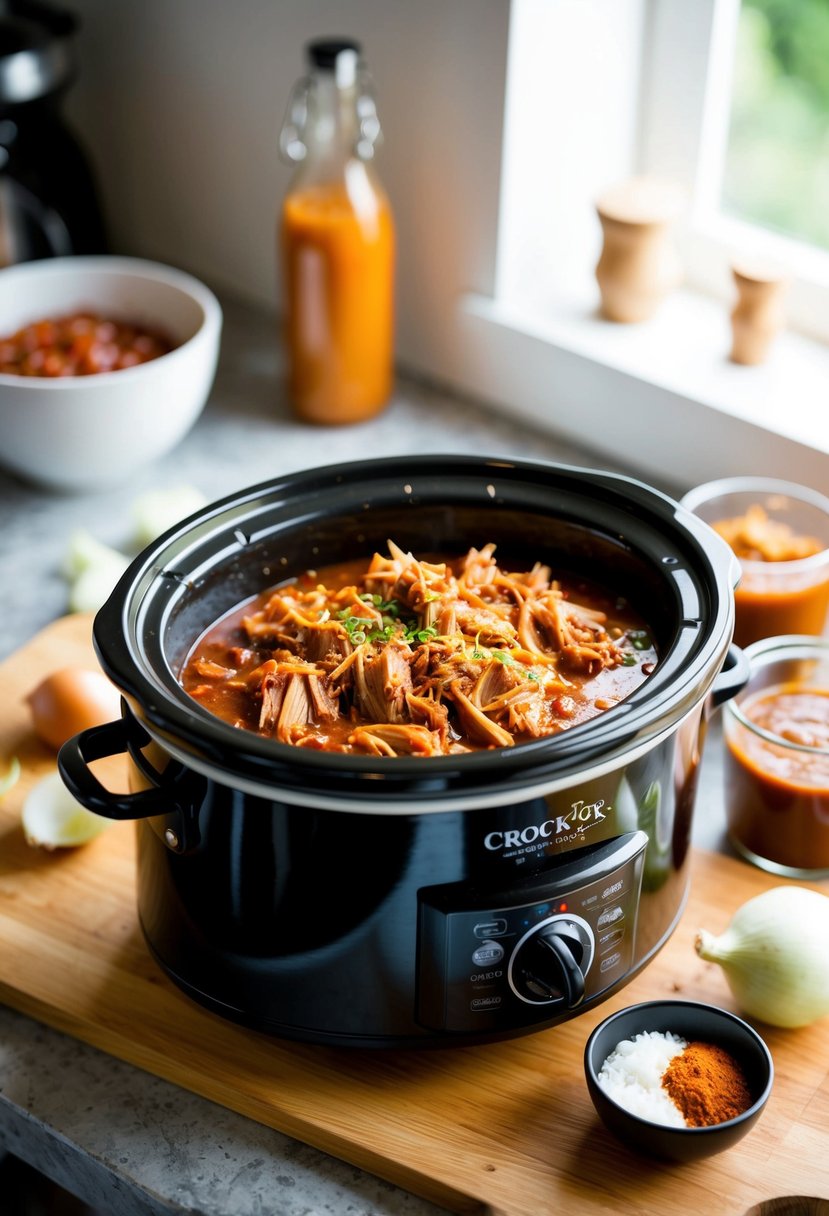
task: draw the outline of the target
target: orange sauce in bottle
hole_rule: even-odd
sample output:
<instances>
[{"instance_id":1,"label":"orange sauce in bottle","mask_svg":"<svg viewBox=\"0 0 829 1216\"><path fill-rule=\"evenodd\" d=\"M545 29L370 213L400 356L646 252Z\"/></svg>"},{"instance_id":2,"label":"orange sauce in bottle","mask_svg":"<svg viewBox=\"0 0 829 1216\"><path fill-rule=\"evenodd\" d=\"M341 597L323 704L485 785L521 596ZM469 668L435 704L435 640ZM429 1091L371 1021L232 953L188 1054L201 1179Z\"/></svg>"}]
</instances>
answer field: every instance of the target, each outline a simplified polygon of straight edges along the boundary
<instances>
[{"instance_id":1,"label":"orange sauce in bottle","mask_svg":"<svg viewBox=\"0 0 829 1216\"><path fill-rule=\"evenodd\" d=\"M386 404L391 394L393 373L394 283L395 234L391 208L372 165L381 129L359 42L345 38L321 38L307 43L306 51L310 72L295 85L280 136L280 151L297 169L283 203L279 231L283 277L288 388L295 414L305 421L321 424L355 423L375 416Z\"/></svg>"},{"instance_id":2,"label":"orange sauce in bottle","mask_svg":"<svg viewBox=\"0 0 829 1216\"><path fill-rule=\"evenodd\" d=\"M394 309L393 305L395 232L390 206L382 191L363 176L358 207L348 194L345 182L322 183L298 189L287 196L282 208L281 241L286 297L286 338L289 389L297 416L307 421L324 424L353 423L375 416L387 403L392 389Z\"/></svg>"}]
</instances>

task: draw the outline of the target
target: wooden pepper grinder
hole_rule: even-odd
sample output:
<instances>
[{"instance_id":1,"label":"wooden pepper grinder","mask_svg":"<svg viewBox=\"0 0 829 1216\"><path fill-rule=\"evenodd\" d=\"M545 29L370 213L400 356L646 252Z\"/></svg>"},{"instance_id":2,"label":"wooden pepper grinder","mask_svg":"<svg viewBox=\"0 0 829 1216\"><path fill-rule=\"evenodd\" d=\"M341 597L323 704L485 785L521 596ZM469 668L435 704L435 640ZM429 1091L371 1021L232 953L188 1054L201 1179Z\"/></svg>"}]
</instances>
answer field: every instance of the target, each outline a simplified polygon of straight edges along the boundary
<instances>
[{"instance_id":1,"label":"wooden pepper grinder","mask_svg":"<svg viewBox=\"0 0 829 1216\"><path fill-rule=\"evenodd\" d=\"M788 280L776 268L735 264L731 269L738 293L738 299L731 313L732 343L730 359L738 364L756 365L764 362L774 338L785 325L783 302L788 286Z\"/></svg>"},{"instance_id":2,"label":"wooden pepper grinder","mask_svg":"<svg viewBox=\"0 0 829 1216\"><path fill-rule=\"evenodd\" d=\"M635 177L610 189L597 200L596 207L603 231L603 249L596 268L596 276L601 294L601 314L615 322L639 322L650 318L666 295L678 286L682 278L682 269L671 239L671 228L682 208L682 193L674 183L651 177Z\"/></svg>"}]
</instances>

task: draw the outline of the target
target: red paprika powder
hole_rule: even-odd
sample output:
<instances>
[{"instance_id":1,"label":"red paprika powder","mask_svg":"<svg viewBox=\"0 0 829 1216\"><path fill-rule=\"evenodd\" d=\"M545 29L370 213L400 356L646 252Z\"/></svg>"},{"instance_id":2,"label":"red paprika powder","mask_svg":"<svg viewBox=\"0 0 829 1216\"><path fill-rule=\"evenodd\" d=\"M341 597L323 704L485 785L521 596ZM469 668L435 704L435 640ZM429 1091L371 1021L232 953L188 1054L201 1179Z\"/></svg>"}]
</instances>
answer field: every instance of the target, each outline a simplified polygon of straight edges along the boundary
<instances>
[{"instance_id":1,"label":"red paprika powder","mask_svg":"<svg viewBox=\"0 0 829 1216\"><path fill-rule=\"evenodd\" d=\"M662 1084L685 1118L687 1126L702 1127L720 1123L738 1116L750 1107L752 1100L746 1077L736 1060L720 1046L697 1041L693 1041L671 1061L662 1077Z\"/></svg>"}]
</instances>

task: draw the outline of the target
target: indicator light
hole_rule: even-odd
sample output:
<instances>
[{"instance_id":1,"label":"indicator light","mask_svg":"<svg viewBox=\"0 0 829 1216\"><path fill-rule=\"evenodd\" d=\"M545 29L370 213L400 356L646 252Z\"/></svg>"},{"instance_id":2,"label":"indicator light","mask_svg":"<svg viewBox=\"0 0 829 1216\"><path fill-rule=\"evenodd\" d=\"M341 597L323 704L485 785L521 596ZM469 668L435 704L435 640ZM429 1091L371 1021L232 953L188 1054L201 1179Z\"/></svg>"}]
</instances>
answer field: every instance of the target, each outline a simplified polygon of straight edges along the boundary
<instances>
[{"instance_id":1,"label":"indicator light","mask_svg":"<svg viewBox=\"0 0 829 1216\"><path fill-rule=\"evenodd\" d=\"M568 911L568 905L566 901L560 904L559 909L560 912L564 913Z\"/></svg>"}]
</instances>

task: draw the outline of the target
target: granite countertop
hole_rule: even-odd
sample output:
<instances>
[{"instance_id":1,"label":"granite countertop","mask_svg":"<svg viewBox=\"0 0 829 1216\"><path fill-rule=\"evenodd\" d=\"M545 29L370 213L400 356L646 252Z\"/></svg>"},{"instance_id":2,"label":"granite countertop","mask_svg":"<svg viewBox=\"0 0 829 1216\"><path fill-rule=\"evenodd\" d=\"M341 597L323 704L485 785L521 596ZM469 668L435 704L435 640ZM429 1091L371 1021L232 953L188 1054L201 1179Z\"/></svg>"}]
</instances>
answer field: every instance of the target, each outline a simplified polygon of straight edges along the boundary
<instances>
[{"instance_id":1,"label":"granite countertop","mask_svg":"<svg viewBox=\"0 0 829 1216\"><path fill-rule=\"evenodd\" d=\"M172 1212L212 1216L297 1216L348 1213L352 1216L426 1216L440 1209L387 1183L141 1071L0 1006L0 1145L44 1172L109 1216L169 1216ZM68 497L41 490L0 473L0 557L8 576L0 581L1 659L67 610L67 586L60 569L71 532L82 528L114 547L128 548L133 530L131 503L146 491L182 484L195 486L210 500L287 471L378 456L457 452L607 467L607 461L430 386L400 377L391 406L376 420L348 428L320 430L292 419L281 388L280 357L272 318L253 308L225 299L225 324L217 382L203 416L177 449L121 487ZM709 847L722 847L718 749L711 738L704 763L694 838Z\"/></svg>"}]
</instances>

